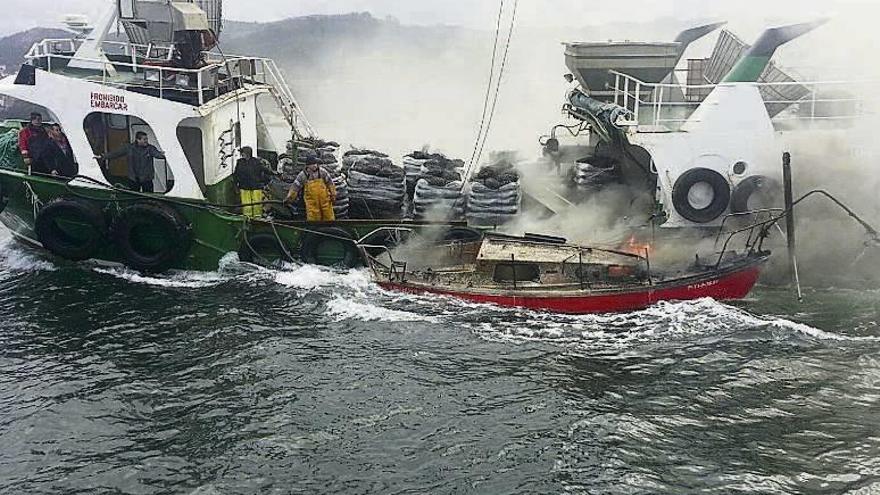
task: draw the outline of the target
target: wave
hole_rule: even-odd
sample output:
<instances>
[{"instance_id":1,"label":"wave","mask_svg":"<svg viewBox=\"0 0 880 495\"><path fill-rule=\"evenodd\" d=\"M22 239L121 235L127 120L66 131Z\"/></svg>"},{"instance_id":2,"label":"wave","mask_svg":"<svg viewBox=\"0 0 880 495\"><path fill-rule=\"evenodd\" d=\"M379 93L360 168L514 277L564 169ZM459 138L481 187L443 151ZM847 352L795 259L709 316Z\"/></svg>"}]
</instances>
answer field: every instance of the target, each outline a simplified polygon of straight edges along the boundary
<instances>
[{"instance_id":1,"label":"wave","mask_svg":"<svg viewBox=\"0 0 880 495\"><path fill-rule=\"evenodd\" d=\"M45 271L53 271L57 269L55 265L48 261L30 253L16 241L10 237L6 237L0 240L0 273L13 274L27 273Z\"/></svg>"},{"instance_id":2,"label":"wave","mask_svg":"<svg viewBox=\"0 0 880 495\"><path fill-rule=\"evenodd\" d=\"M330 268L311 265L300 265L288 264L281 270L273 271L275 282L281 285L293 288L312 291L324 288L341 288L358 293L377 292L378 288L372 283L369 273L365 270L358 270L342 271Z\"/></svg>"},{"instance_id":3,"label":"wave","mask_svg":"<svg viewBox=\"0 0 880 495\"><path fill-rule=\"evenodd\" d=\"M642 311L624 314L576 316L542 313L525 310L470 303L449 297L423 296L387 292L374 285L367 269L344 271L309 265L289 264L278 270L262 268L240 262L234 252L223 258L219 270L212 272L179 271L161 275L147 275L122 267L91 265L93 271L135 283L164 288L187 289L206 289L232 282L250 283L270 281L295 290L318 294L326 298L326 315L336 321L355 320L371 322L414 322L451 324L468 329L481 338L512 341L539 341L568 346L628 346L634 343L668 339L731 334L748 330L779 331L821 341L880 341L880 337L842 335L776 316L764 317L709 299L686 302L663 302ZM6 278L14 274L58 270L55 264L29 252L10 237L0 237L0 277Z\"/></svg>"},{"instance_id":4,"label":"wave","mask_svg":"<svg viewBox=\"0 0 880 495\"><path fill-rule=\"evenodd\" d=\"M276 283L297 289L320 293L333 291L327 306L327 315L337 321L351 320L395 322L415 322L452 324L468 329L480 337L493 340L550 342L561 345L626 347L640 342L734 334L749 330L780 331L822 341L851 341L880 340L873 337L854 337L833 333L779 317L762 317L712 299L706 299L684 302L662 302L638 312L604 315L562 315L467 302L451 297L413 295L387 292L374 285L367 270L340 271L302 264L274 274Z\"/></svg>"},{"instance_id":5,"label":"wave","mask_svg":"<svg viewBox=\"0 0 880 495\"><path fill-rule=\"evenodd\" d=\"M357 302L345 297L336 297L327 304L326 314L335 319L336 322L355 319L368 322L421 322L436 323L440 320L434 317L421 315L417 313L393 309L378 305L364 302Z\"/></svg>"},{"instance_id":6,"label":"wave","mask_svg":"<svg viewBox=\"0 0 880 495\"><path fill-rule=\"evenodd\" d=\"M216 287L232 281L254 282L261 278L266 278L265 272L258 267L240 263L236 253L229 253L221 259L219 270L211 272L191 271L171 271L166 274L148 275L125 267L101 265L91 266L94 272L112 276L129 282L163 288L198 289Z\"/></svg>"},{"instance_id":7,"label":"wave","mask_svg":"<svg viewBox=\"0 0 880 495\"><path fill-rule=\"evenodd\" d=\"M747 331L766 331L768 335L774 330L821 341L880 341L877 337L848 336L826 331L779 317L761 317L711 299L701 299L687 302L663 302L641 311L620 314L575 316L539 313L528 311L472 305L461 305L472 313L462 315L462 324L482 338L515 342L520 341L537 341L575 347L629 347L635 344L692 338L733 335ZM475 323L467 323L468 318L479 317Z\"/></svg>"}]
</instances>

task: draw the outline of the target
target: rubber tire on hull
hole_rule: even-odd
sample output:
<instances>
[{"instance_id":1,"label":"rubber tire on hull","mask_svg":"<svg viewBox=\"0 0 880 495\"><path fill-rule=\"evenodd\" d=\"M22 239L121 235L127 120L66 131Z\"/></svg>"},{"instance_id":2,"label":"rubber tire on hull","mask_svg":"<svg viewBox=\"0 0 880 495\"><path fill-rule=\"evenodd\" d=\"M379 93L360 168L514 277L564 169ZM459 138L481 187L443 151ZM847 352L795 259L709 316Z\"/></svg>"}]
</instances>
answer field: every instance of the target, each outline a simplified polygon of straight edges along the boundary
<instances>
[{"instance_id":1,"label":"rubber tire on hull","mask_svg":"<svg viewBox=\"0 0 880 495\"><path fill-rule=\"evenodd\" d=\"M304 233L300 248L300 258L305 263L324 266L342 266L348 268L354 268L363 265L362 257L349 233L340 228L335 227L311 228L312 232ZM331 249L338 250L334 254Z\"/></svg>"},{"instance_id":2,"label":"rubber tire on hull","mask_svg":"<svg viewBox=\"0 0 880 495\"><path fill-rule=\"evenodd\" d=\"M692 222L702 224L715 220L725 212L729 206L731 194L730 187L726 178L718 172L704 168L696 168L683 173L676 182L673 189L673 205L678 213L684 218ZM691 205L688 197L692 188L699 183L707 183L712 187L714 194L712 202L706 207L702 209L695 208Z\"/></svg>"},{"instance_id":3,"label":"rubber tire on hull","mask_svg":"<svg viewBox=\"0 0 880 495\"><path fill-rule=\"evenodd\" d=\"M35 222L35 230L37 238L44 248L59 257L74 261L81 261L89 259L95 256L107 237L107 223L103 212L96 204L76 198L69 198L61 197L48 202L39 212ZM81 225L77 230L80 235L65 230L59 221L63 223L76 223Z\"/></svg>"},{"instance_id":4,"label":"rubber tire on hull","mask_svg":"<svg viewBox=\"0 0 880 495\"><path fill-rule=\"evenodd\" d=\"M166 271L189 253L192 241L192 233L189 224L183 216L172 207L156 202L144 202L134 204L124 209L117 218L112 229L113 237L123 257L126 266L142 272L159 273ZM155 243L151 246L142 244L144 241ZM146 238L140 237L145 234Z\"/></svg>"},{"instance_id":5,"label":"rubber tire on hull","mask_svg":"<svg viewBox=\"0 0 880 495\"><path fill-rule=\"evenodd\" d=\"M254 263L263 266L274 266L281 262L293 262L292 256L294 255L291 248L285 244L283 245L274 234L262 233L247 237L247 241L242 245L239 251L239 260L245 262Z\"/></svg>"},{"instance_id":6,"label":"rubber tire on hull","mask_svg":"<svg viewBox=\"0 0 880 495\"><path fill-rule=\"evenodd\" d=\"M778 182L770 178L763 176L752 176L745 179L734 188L731 198L731 211L735 213L745 213L750 211L749 202L753 195L758 194L762 204L757 207L761 209L781 206L783 202L781 197L782 193L782 188Z\"/></svg>"}]
</instances>

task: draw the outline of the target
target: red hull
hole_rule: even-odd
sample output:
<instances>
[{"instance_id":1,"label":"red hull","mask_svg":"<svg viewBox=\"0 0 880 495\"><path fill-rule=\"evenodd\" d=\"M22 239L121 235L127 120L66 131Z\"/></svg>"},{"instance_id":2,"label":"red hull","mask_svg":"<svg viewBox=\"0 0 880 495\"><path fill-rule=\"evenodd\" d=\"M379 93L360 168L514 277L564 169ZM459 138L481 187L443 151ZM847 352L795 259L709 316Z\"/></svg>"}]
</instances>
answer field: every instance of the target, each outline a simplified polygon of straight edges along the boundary
<instances>
[{"instance_id":1,"label":"red hull","mask_svg":"<svg viewBox=\"0 0 880 495\"><path fill-rule=\"evenodd\" d=\"M392 282L379 282L380 286L387 290L419 294L432 294L449 296L472 302L523 308L531 310L569 314L589 314L627 312L644 309L662 301L682 301L706 298L713 298L719 300L732 300L745 298L757 282L764 259L737 268L716 273L711 276L693 277L637 289L609 291L591 294L584 292L556 296L548 295L525 295L518 293L495 294L486 292L467 292Z\"/></svg>"}]
</instances>

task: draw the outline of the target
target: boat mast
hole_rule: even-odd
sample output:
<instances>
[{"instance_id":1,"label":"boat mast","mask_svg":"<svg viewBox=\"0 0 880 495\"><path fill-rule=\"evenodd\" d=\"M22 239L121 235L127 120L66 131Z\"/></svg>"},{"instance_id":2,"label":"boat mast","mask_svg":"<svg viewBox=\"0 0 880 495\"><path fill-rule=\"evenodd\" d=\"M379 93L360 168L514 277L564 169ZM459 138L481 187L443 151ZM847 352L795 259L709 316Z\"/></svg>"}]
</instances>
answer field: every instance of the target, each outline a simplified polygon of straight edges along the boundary
<instances>
[{"instance_id":1,"label":"boat mast","mask_svg":"<svg viewBox=\"0 0 880 495\"><path fill-rule=\"evenodd\" d=\"M112 27L116 22L118 18L118 11L116 3L108 3L107 7L94 29L89 33L82 44L77 50L73 58L70 62L69 66L75 68L91 70L102 70L106 69L109 73L114 74L115 70L109 60L106 56L102 47Z\"/></svg>"}]
</instances>

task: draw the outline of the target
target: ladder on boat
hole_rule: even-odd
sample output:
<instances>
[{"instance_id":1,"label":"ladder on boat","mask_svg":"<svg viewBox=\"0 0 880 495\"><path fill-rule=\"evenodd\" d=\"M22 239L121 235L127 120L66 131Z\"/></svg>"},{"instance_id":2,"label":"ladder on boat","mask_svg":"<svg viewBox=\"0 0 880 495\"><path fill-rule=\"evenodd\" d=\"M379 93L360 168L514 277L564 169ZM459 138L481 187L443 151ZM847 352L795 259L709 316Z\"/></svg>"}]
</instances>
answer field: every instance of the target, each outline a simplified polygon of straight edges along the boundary
<instances>
[{"instance_id":1,"label":"ladder on boat","mask_svg":"<svg viewBox=\"0 0 880 495\"><path fill-rule=\"evenodd\" d=\"M317 137L316 132L306 117L284 77L274 60L264 58L263 63L265 83L269 86L269 90L282 112L285 119L291 127L299 136L306 137Z\"/></svg>"}]
</instances>

